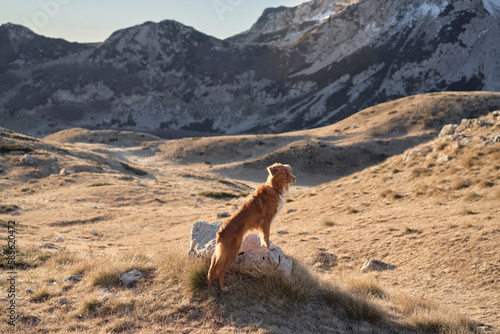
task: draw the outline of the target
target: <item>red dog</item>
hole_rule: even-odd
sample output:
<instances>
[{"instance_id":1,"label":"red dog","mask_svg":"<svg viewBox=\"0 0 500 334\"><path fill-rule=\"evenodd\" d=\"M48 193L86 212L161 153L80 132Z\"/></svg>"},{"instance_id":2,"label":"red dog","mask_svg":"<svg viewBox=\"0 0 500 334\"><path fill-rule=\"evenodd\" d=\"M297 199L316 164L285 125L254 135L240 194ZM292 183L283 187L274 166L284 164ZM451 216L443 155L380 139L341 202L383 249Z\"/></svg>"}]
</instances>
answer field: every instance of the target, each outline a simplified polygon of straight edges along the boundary
<instances>
[{"instance_id":1,"label":"red dog","mask_svg":"<svg viewBox=\"0 0 500 334\"><path fill-rule=\"evenodd\" d=\"M210 286L213 280L219 276L219 288L224 291L224 280L227 270L230 266L237 256L243 240L247 233L252 232L260 232L261 236L261 240L268 250L275 250L270 245L269 237L271 224L285 203L283 196L287 194L289 189L289 185L296 182L296 177L292 174L292 170L290 166L276 163L267 168L269 175L266 183L260 185L252 195L240 208L234 215L226 220L217 233L215 250L211 260L211 265L208 274L208 286Z\"/></svg>"}]
</instances>

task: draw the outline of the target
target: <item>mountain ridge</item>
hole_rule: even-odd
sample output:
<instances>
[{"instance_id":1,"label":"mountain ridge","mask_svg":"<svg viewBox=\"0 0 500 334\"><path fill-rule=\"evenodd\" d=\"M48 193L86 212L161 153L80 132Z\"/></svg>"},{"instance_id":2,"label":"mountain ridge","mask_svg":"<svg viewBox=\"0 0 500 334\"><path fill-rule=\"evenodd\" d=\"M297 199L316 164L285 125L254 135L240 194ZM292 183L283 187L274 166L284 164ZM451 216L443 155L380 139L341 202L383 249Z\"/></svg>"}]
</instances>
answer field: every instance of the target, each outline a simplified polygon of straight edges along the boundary
<instances>
[{"instance_id":1,"label":"mountain ridge","mask_svg":"<svg viewBox=\"0 0 500 334\"><path fill-rule=\"evenodd\" d=\"M39 47L26 51L12 47L13 43L6 32L10 26L0 28L0 41L9 46L0 58L0 86L5 94L0 99L0 115L8 128L41 136L71 127L110 128L141 131L157 134L181 130L215 134L275 133L316 127L333 123L369 106L405 96L436 91L500 91L498 72L498 49L490 47L500 40L499 20L493 15L496 1L476 0L451 2L438 0L393 2L387 0L354 1L314 0L292 8L267 9L256 23L247 32L222 40L204 34L175 21L150 22L117 31L98 46L82 45L39 37L34 37L48 50L57 50L42 57L32 55Z\"/></svg>"}]
</instances>

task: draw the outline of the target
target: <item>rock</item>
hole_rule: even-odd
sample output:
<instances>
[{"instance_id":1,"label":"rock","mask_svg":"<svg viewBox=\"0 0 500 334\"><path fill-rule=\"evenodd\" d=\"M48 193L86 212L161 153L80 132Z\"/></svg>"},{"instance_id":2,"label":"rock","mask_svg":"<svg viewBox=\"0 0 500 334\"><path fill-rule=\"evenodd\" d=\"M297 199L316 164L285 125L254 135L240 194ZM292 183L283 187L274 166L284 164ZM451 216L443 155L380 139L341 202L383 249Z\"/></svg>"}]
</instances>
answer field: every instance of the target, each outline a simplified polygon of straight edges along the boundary
<instances>
[{"instance_id":1,"label":"rock","mask_svg":"<svg viewBox=\"0 0 500 334\"><path fill-rule=\"evenodd\" d=\"M97 231L93 231L90 233L94 236L99 236L99 233Z\"/></svg>"},{"instance_id":2,"label":"rock","mask_svg":"<svg viewBox=\"0 0 500 334\"><path fill-rule=\"evenodd\" d=\"M451 160L451 158L450 156L446 154L441 152L441 154L440 152L436 159L436 163L447 162Z\"/></svg>"},{"instance_id":3,"label":"rock","mask_svg":"<svg viewBox=\"0 0 500 334\"><path fill-rule=\"evenodd\" d=\"M41 246L41 248L55 249L59 249L57 248L59 247L51 243L42 243Z\"/></svg>"},{"instance_id":4,"label":"rock","mask_svg":"<svg viewBox=\"0 0 500 334\"><path fill-rule=\"evenodd\" d=\"M26 294L33 294L34 292L32 289L28 288L26 288L25 291Z\"/></svg>"},{"instance_id":5,"label":"rock","mask_svg":"<svg viewBox=\"0 0 500 334\"><path fill-rule=\"evenodd\" d=\"M29 154L25 154L24 156L19 159L21 163L34 164L35 162L35 158Z\"/></svg>"},{"instance_id":6,"label":"rock","mask_svg":"<svg viewBox=\"0 0 500 334\"><path fill-rule=\"evenodd\" d=\"M487 140L487 145L493 145L500 142L500 132L496 132L488 136L486 140Z\"/></svg>"},{"instance_id":7,"label":"rock","mask_svg":"<svg viewBox=\"0 0 500 334\"><path fill-rule=\"evenodd\" d=\"M81 280L81 276L79 275L72 275L70 276L69 276L65 278L64 278L63 282L70 282L75 283L80 281Z\"/></svg>"},{"instance_id":8,"label":"rock","mask_svg":"<svg viewBox=\"0 0 500 334\"><path fill-rule=\"evenodd\" d=\"M221 212L223 213L218 213L217 216L218 219L231 217L231 215L227 212Z\"/></svg>"},{"instance_id":9,"label":"rock","mask_svg":"<svg viewBox=\"0 0 500 334\"><path fill-rule=\"evenodd\" d=\"M62 168L59 173L59 175L64 176L69 175L69 173L66 168Z\"/></svg>"},{"instance_id":10,"label":"rock","mask_svg":"<svg viewBox=\"0 0 500 334\"><path fill-rule=\"evenodd\" d=\"M231 267L236 269L242 273L254 277L261 277L274 272L281 272L288 276L291 274L293 262L292 258L287 258L280 248L278 246L271 242L271 248L275 248L275 250L271 251L261 244L260 237L255 234L249 234L244 240L239 251L239 255L233 263Z\"/></svg>"},{"instance_id":11,"label":"rock","mask_svg":"<svg viewBox=\"0 0 500 334\"><path fill-rule=\"evenodd\" d=\"M379 271L387 270L391 270L395 269L395 266L389 263L385 263L385 262L375 259L371 258L364 263L360 271L362 272Z\"/></svg>"},{"instance_id":12,"label":"rock","mask_svg":"<svg viewBox=\"0 0 500 334\"><path fill-rule=\"evenodd\" d=\"M109 290L109 288L105 287L101 288L100 287L99 291L104 292L108 292Z\"/></svg>"},{"instance_id":13,"label":"rock","mask_svg":"<svg viewBox=\"0 0 500 334\"><path fill-rule=\"evenodd\" d=\"M141 278L143 277L142 273L139 271L135 269L127 273L122 274L120 277L120 281L121 285L125 287L129 287L131 286Z\"/></svg>"},{"instance_id":14,"label":"rock","mask_svg":"<svg viewBox=\"0 0 500 334\"><path fill-rule=\"evenodd\" d=\"M458 125L454 124L447 124L449 125L445 125L440 132L439 137L448 136L448 135L452 135L454 134L456 129L457 129Z\"/></svg>"},{"instance_id":15,"label":"rock","mask_svg":"<svg viewBox=\"0 0 500 334\"><path fill-rule=\"evenodd\" d=\"M295 209L288 209L287 213L292 213L298 211Z\"/></svg>"},{"instance_id":16,"label":"rock","mask_svg":"<svg viewBox=\"0 0 500 334\"><path fill-rule=\"evenodd\" d=\"M59 304L64 305L65 305L69 304L68 300L64 298L62 298L59 300Z\"/></svg>"},{"instance_id":17,"label":"rock","mask_svg":"<svg viewBox=\"0 0 500 334\"><path fill-rule=\"evenodd\" d=\"M288 276L291 274L293 262L292 259L286 257L282 250L276 245L271 242L271 247L276 249L271 251L261 244L260 237L255 234L249 234L244 240L240 248L238 256L230 268L235 269L244 274L254 277L260 277L277 272L281 272ZM222 222L215 222L211 224L203 221L198 221L193 226L191 236L191 244L188 256L201 256L210 259L214 251L216 234Z\"/></svg>"},{"instance_id":18,"label":"rock","mask_svg":"<svg viewBox=\"0 0 500 334\"><path fill-rule=\"evenodd\" d=\"M60 237L55 241L58 242L64 242L64 239L61 237Z\"/></svg>"},{"instance_id":19,"label":"rock","mask_svg":"<svg viewBox=\"0 0 500 334\"><path fill-rule=\"evenodd\" d=\"M206 258L210 258L214 250L215 246L215 240L216 234L223 222L218 221L210 224L204 221L198 221L193 225L191 233L190 248L188 252L188 256L202 256Z\"/></svg>"},{"instance_id":20,"label":"rock","mask_svg":"<svg viewBox=\"0 0 500 334\"><path fill-rule=\"evenodd\" d=\"M282 235L286 235L290 233L287 231L282 230L275 232L275 233Z\"/></svg>"}]
</instances>

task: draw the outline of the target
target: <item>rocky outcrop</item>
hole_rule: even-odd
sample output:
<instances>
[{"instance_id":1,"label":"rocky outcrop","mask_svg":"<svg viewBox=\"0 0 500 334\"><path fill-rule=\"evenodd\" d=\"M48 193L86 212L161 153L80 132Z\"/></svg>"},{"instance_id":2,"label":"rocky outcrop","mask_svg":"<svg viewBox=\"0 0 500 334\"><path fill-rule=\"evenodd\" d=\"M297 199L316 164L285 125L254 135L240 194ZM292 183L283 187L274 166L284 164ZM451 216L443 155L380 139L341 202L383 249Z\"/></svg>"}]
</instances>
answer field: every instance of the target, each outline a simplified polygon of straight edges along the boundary
<instances>
[{"instance_id":1,"label":"rocky outcrop","mask_svg":"<svg viewBox=\"0 0 500 334\"><path fill-rule=\"evenodd\" d=\"M249 234L244 240L240 249L238 256L230 268L234 269L244 274L254 277L260 277L275 273L283 273L287 276L291 274L293 262L291 258L287 258L281 249L276 245L271 242L271 246L276 250L270 251L261 244L259 236L255 234ZM210 259L214 251L216 234L222 222L215 222L211 224L203 221L198 221L193 225L191 235L189 256L199 256Z\"/></svg>"}]
</instances>

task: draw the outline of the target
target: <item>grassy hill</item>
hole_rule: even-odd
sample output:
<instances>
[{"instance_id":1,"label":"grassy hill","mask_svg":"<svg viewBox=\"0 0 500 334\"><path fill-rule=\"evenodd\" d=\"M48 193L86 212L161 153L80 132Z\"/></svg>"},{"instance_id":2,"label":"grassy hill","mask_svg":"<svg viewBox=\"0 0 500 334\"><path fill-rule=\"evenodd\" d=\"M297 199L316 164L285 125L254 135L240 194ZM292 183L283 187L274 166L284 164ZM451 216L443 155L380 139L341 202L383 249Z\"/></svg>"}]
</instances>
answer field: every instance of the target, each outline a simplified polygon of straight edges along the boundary
<instances>
[{"instance_id":1,"label":"grassy hill","mask_svg":"<svg viewBox=\"0 0 500 334\"><path fill-rule=\"evenodd\" d=\"M9 221L16 221L16 313L19 317L14 329L7 324L10 283L4 278L0 282L2 292L1 331L56 333L60 332L149 333L153 332L358 333L431 332L455 333L496 332L500 326L497 315L500 311L499 250L500 216L500 115L491 111L500 108L500 93L436 93L396 100L364 110L341 122L324 128L274 135L196 138L168 141L132 133L68 130L41 140L2 129L0 133L0 218L4 237L1 276L7 278L9 269L7 241ZM265 166L277 161L291 164L299 184L293 185L285 207L272 228L271 240L297 263L291 278L274 277L251 279L234 272L229 273L227 294L205 286L206 262L186 257L191 226L197 220L215 221L218 212L233 212L266 176ZM396 265L394 270L361 274L361 265L371 257ZM133 288L122 288L118 276L133 269L139 269L144 275ZM63 281L71 275L79 275L79 282Z\"/></svg>"}]
</instances>

